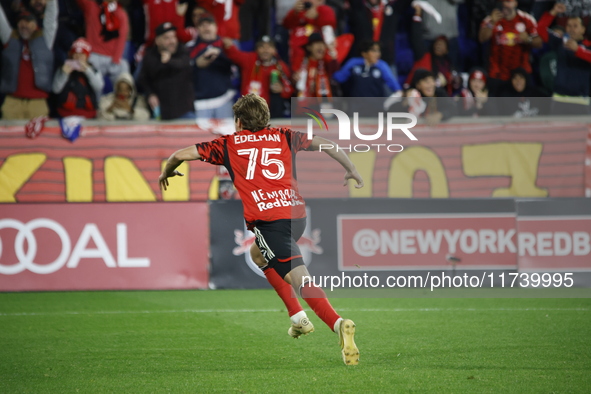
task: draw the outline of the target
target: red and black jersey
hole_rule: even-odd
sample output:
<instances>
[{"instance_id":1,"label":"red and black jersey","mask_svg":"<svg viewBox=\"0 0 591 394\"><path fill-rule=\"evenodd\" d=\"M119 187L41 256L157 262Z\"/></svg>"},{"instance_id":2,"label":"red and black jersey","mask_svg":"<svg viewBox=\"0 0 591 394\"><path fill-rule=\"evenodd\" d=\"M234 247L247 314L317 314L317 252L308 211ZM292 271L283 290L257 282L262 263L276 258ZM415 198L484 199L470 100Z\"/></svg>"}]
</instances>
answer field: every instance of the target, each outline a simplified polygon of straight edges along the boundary
<instances>
[{"instance_id":1,"label":"red and black jersey","mask_svg":"<svg viewBox=\"0 0 591 394\"><path fill-rule=\"evenodd\" d=\"M509 80L511 70L520 67L524 68L528 73L532 72L530 60L529 58L531 50L530 46L521 42L518 35L523 32L527 32L529 36L534 37L538 35L537 30L537 24L534 18L530 15L517 9L517 14L512 20L502 19L493 25L493 35L491 40L490 55L490 64L489 77L505 80ZM492 24L490 16L483 20L482 25Z\"/></svg>"},{"instance_id":2,"label":"red and black jersey","mask_svg":"<svg viewBox=\"0 0 591 394\"><path fill-rule=\"evenodd\" d=\"M208 142L195 144L203 161L218 165L223 165L227 168L243 203L244 215L249 227L256 221L272 221L282 219L294 219L306 217L305 203L298 191L295 163L295 156L298 151L309 149L311 143L306 134L282 128L267 128L256 132L245 130Z\"/></svg>"}]
</instances>

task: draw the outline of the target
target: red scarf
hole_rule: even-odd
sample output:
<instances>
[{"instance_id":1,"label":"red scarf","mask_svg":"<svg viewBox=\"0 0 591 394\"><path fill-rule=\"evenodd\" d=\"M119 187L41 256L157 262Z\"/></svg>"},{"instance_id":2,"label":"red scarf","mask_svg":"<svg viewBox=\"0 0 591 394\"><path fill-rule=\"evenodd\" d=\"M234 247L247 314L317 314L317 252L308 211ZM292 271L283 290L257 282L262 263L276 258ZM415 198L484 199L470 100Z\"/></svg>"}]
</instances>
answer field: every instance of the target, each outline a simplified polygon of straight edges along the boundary
<instances>
[{"instance_id":1,"label":"red scarf","mask_svg":"<svg viewBox=\"0 0 591 394\"><path fill-rule=\"evenodd\" d=\"M105 42L119 37L120 21L116 14L116 11L118 7L117 1L110 2L104 1L100 3L100 9L99 20L101 24L102 29L100 34L103 36Z\"/></svg>"},{"instance_id":2,"label":"red scarf","mask_svg":"<svg viewBox=\"0 0 591 394\"><path fill-rule=\"evenodd\" d=\"M307 97L332 97L332 91L330 85L330 81L328 73L326 71L325 60L317 60L306 58L302 65L302 69L306 69L306 76L305 91L300 92L300 96Z\"/></svg>"}]
</instances>

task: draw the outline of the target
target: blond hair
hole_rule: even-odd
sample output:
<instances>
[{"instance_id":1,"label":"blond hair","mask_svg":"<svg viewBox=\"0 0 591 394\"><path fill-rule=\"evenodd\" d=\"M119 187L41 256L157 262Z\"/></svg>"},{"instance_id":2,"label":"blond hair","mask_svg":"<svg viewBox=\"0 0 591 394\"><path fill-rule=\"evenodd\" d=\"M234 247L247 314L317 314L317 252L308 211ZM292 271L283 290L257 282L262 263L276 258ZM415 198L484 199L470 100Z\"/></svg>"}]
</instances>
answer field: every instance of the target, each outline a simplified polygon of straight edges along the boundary
<instances>
[{"instance_id":1,"label":"blond hair","mask_svg":"<svg viewBox=\"0 0 591 394\"><path fill-rule=\"evenodd\" d=\"M242 96L233 106L233 108L235 119L240 119L244 129L255 132L263 129L269 127L270 113L267 103L265 99L253 93Z\"/></svg>"}]
</instances>

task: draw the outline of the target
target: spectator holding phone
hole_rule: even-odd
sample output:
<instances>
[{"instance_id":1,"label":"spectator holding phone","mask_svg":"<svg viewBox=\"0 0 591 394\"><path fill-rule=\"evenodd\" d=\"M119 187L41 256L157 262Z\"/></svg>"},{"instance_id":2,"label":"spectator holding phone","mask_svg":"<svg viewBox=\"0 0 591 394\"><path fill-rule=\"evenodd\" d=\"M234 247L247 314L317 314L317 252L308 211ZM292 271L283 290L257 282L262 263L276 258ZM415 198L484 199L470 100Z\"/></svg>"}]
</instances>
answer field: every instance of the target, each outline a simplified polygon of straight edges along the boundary
<instances>
[{"instance_id":1,"label":"spectator holding phone","mask_svg":"<svg viewBox=\"0 0 591 394\"><path fill-rule=\"evenodd\" d=\"M574 115L578 114L583 115L591 113L590 85L591 81L591 41L584 39L585 28L580 17L569 17L566 26L566 34L558 31L549 32L549 28L557 15L566 13L567 9L566 4L556 3L551 11L544 14L539 22L538 31L543 40L549 43L550 47L557 52L556 76L553 85L554 91L551 110L553 114Z\"/></svg>"},{"instance_id":2,"label":"spectator holding phone","mask_svg":"<svg viewBox=\"0 0 591 394\"><path fill-rule=\"evenodd\" d=\"M57 111L60 117L75 116L82 116L89 119L95 118L98 106L98 102L104 83L102 76L93 66L88 63L88 58L92 49L91 45L83 38L79 38L72 45L68 58L61 68L58 69L53 80L53 91L57 96Z\"/></svg>"},{"instance_id":3,"label":"spectator holding phone","mask_svg":"<svg viewBox=\"0 0 591 394\"><path fill-rule=\"evenodd\" d=\"M332 45L334 38L334 29L336 29L336 19L335 14L332 8L323 4L324 0L311 0L307 1L301 0L297 0L292 9L286 16L283 22L283 26L290 31L289 48L290 46L289 61L293 70L298 70L302 62L306 55L304 47L308 42L309 36L314 33L321 33L330 35L333 37L324 37L328 45Z\"/></svg>"},{"instance_id":4,"label":"spectator holding phone","mask_svg":"<svg viewBox=\"0 0 591 394\"><path fill-rule=\"evenodd\" d=\"M4 46L2 53L2 72L0 82L0 92L7 95L2 106L3 119L29 119L35 117L48 115L49 111L46 100L52 87L54 57L52 50L58 25L58 9L57 0L49 0L46 9L43 29L40 29L35 16L27 11L22 11L18 16L17 28L13 30L8 21L3 9L0 6L0 38Z\"/></svg>"},{"instance_id":5,"label":"spectator holding phone","mask_svg":"<svg viewBox=\"0 0 591 394\"><path fill-rule=\"evenodd\" d=\"M489 116L494 114L488 98L487 79L485 70L479 68L475 68L470 72L468 82L468 87L461 89L459 96L459 115L464 116L478 117L481 116Z\"/></svg>"},{"instance_id":6,"label":"spectator holding phone","mask_svg":"<svg viewBox=\"0 0 591 394\"><path fill-rule=\"evenodd\" d=\"M511 69L522 68L531 75L532 69L529 58L532 48L540 48L543 43L538 34L536 21L531 15L517 9L517 0L504 0L492 11L491 15L485 18L481 25L479 33L479 41L482 43L490 41L489 75L489 86L492 94L496 95L498 91L511 77Z\"/></svg>"}]
</instances>

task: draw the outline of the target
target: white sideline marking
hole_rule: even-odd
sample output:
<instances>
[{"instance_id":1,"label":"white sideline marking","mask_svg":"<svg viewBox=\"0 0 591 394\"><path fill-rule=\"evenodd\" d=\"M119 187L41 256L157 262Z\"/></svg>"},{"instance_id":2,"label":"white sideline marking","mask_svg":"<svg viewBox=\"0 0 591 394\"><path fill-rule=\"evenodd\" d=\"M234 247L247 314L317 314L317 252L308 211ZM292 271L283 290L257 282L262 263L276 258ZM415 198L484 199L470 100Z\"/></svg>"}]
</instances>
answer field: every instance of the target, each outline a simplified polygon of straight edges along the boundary
<instances>
[{"instance_id":1,"label":"white sideline marking","mask_svg":"<svg viewBox=\"0 0 591 394\"><path fill-rule=\"evenodd\" d=\"M49 316L72 315L92 315L115 314L149 314L200 313L268 313L285 312L285 310L279 309L186 309L184 310L147 310L125 311L75 311L53 312L34 312L12 313L0 313L0 316ZM466 311L470 312L517 311L580 311L587 312L591 310L590 308L363 308L359 309L343 308L338 308L339 311L346 312L445 312ZM309 308L304 310L311 311Z\"/></svg>"}]
</instances>

